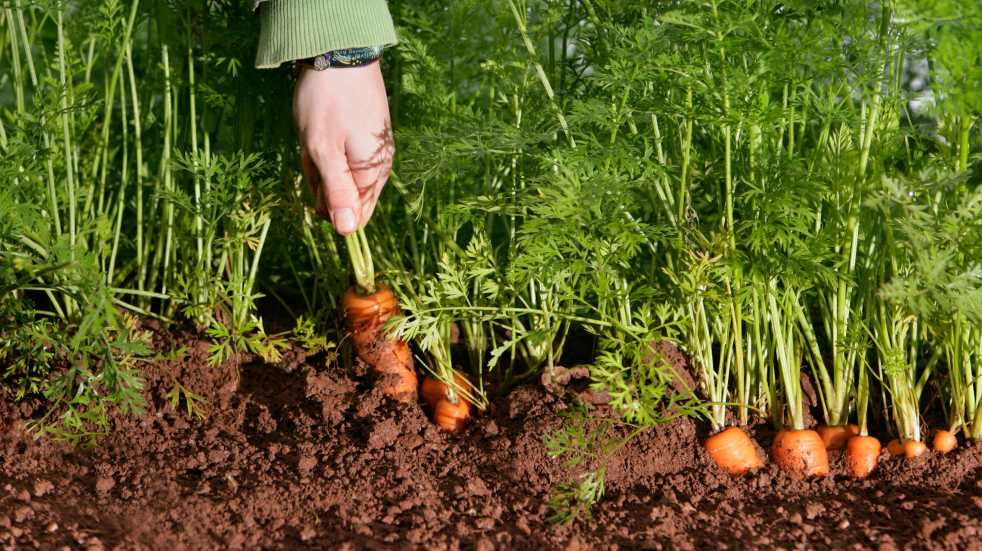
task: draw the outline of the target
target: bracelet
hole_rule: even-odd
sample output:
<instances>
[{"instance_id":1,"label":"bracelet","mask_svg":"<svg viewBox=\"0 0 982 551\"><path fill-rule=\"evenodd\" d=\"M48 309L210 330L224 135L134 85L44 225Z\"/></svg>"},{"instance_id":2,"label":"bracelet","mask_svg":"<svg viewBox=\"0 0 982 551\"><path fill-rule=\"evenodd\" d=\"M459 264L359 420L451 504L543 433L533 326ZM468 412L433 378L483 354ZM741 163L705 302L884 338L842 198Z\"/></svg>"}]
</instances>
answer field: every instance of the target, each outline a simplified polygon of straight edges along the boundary
<instances>
[{"instance_id":1,"label":"bracelet","mask_svg":"<svg viewBox=\"0 0 982 551\"><path fill-rule=\"evenodd\" d=\"M359 67L373 62L380 58L384 47L382 46L374 46L372 47L364 47L340 49L327 52L311 58L302 59L295 62L297 66L311 67L315 70L320 71L332 68Z\"/></svg>"}]
</instances>

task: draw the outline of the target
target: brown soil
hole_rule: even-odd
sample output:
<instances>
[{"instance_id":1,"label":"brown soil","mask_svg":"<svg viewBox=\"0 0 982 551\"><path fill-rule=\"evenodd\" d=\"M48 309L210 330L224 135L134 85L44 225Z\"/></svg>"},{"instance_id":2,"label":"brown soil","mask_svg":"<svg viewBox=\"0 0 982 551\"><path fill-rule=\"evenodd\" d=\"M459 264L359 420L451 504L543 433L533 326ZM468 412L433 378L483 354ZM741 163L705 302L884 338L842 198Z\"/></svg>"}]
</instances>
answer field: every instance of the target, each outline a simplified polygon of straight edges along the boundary
<instances>
[{"instance_id":1,"label":"brown soil","mask_svg":"<svg viewBox=\"0 0 982 551\"><path fill-rule=\"evenodd\" d=\"M457 436L438 432L419 408L388 400L359 373L346 373L320 356L309 358L296 348L277 366L251 361L206 368L207 343L158 332L156 345L164 351L186 343L188 356L149 365L147 373L147 410L139 416L113 418L114 429L95 449L72 449L24 434L19 421L36 413L31 403L0 405L0 548L119 548L124 549L281 548L583 549L904 548L982 549L982 443L913 462L883 458L882 467L866 482L848 480L841 456L833 455L831 475L821 480L795 481L769 465L757 473L735 480L709 464L698 443L706 435L700 425L686 419L646 432L615 454L609 465L606 494L589 519L564 528L549 523L549 492L572 475L544 452L543 435L560 427L564 400L535 386L518 388ZM205 420L173 410L165 396L176 380L207 399ZM758 443L768 446L772 435L763 425L753 432Z\"/></svg>"}]
</instances>

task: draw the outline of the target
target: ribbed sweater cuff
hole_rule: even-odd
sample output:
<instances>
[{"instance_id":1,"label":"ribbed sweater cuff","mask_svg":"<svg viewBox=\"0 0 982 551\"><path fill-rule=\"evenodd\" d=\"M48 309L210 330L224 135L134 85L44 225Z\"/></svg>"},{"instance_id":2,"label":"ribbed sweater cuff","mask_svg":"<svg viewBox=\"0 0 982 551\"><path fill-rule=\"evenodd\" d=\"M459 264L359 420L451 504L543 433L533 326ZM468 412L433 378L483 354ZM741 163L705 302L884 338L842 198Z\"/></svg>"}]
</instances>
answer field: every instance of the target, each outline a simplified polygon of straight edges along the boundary
<instances>
[{"instance_id":1,"label":"ribbed sweater cuff","mask_svg":"<svg viewBox=\"0 0 982 551\"><path fill-rule=\"evenodd\" d=\"M307 58L338 49L390 45L397 42L392 20L385 0L269 0L262 3L260 13L262 25L256 61L256 68L274 68L287 61Z\"/></svg>"}]
</instances>

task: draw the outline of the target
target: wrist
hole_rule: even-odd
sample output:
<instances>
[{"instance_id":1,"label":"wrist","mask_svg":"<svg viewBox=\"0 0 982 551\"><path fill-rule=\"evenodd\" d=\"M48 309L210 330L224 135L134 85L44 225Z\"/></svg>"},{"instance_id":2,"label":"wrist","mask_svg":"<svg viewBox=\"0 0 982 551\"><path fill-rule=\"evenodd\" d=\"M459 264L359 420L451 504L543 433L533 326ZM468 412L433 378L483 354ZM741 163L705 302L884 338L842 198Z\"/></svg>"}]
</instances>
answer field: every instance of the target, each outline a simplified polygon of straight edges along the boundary
<instances>
[{"instance_id":1,"label":"wrist","mask_svg":"<svg viewBox=\"0 0 982 551\"><path fill-rule=\"evenodd\" d=\"M309 58L297 60L294 64L299 68L310 68L319 71L334 68L346 68L363 66L377 61L381 56L384 46L372 46L368 47L349 48L334 50Z\"/></svg>"}]
</instances>

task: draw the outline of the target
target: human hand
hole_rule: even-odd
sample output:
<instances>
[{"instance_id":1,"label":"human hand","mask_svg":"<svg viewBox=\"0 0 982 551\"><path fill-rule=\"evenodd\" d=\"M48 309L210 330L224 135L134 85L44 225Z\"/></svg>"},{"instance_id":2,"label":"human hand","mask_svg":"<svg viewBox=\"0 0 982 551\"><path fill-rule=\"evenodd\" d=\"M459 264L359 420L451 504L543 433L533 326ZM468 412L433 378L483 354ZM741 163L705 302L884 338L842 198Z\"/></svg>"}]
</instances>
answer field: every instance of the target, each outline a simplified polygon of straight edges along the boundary
<instances>
[{"instance_id":1,"label":"human hand","mask_svg":"<svg viewBox=\"0 0 982 551\"><path fill-rule=\"evenodd\" d=\"M294 116L300 137L303 168L313 195L317 212L330 220L338 233L348 235L365 225L372 216L380 193L390 174L394 150L387 98L379 63L374 62L367 65L318 71L304 67L295 88Z\"/></svg>"}]
</instances>

